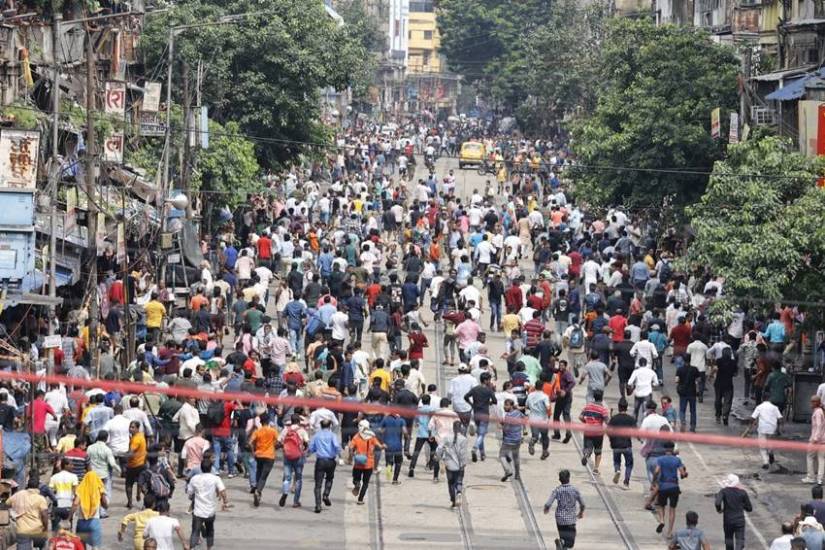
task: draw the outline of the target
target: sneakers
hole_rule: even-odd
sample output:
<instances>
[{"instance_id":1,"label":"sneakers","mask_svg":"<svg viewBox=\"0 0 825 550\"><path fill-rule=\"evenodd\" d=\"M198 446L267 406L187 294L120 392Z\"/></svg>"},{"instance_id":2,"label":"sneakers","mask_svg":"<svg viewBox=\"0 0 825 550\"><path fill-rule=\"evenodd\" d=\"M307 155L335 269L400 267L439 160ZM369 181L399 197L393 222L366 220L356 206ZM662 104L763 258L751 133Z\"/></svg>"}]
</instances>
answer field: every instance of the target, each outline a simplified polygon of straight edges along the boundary
<instances>
[{"instance_id":1,"label":"sneakers","mask_svg":"<svg viewBox=\"0 0 825 550\"><path fill-rule=\"evenodd\" d=\"M282 494L280 498L278 503L280 507L284 507L288 496L288 494Z\"/></svg>"},{"instance_id":2,"label":"sneakers","mask_svg":"<svg viewBox=\"0 0 825 550\"><path fill-rule=\"evenodd\" d=\"M587 464L587 457L585 456L584 455L581 459L581 464L582 466L586 466Z\"/></svg>"},{"instance_id":3,"label":"sneakers","mask_svg":"<svg viewBox=\"0 0 825 550\"><path fill-rule=\"evenodd\" d=\"M409 478L414 478L414 472L413 470L409 470L407 475L408 475Z\"/></svg>"},{"instance_id":4,"label":"sneakers","mask_svg":"<svg viewBox=\"0 0 825 550\"><path fill-rule=\"evenodd\" d=\"M462 494L461 492L457 492L455 498L455 506L461 506Z\"/></svg>"},{"instance_id":5,"label":"sneakers","mask_svg":"<svg viewBox=\"0 0 825 550\"><path fill-rule=\"evenodd\" d=\"M482 451L480 454L480 459L482 462L486 460L486 454Z\"/></svg>"},{"instance_id":6,"label":"sneakers","mask_svg":"<svg viewBox=\"0 0 825 550\"><path fill-rule=\"evenodd\" d=\"M505 473L505 474L501 479L500 481L503 482L507 482L513 474L509 473Z\"/></svg>"},{"instance_id":7,"label":"sneakers","mask_svg":"<svg viewBox=\"0 0 825 550\"><path fill-rule=\"evenodd\" d=\"M528 452L531 456L535 454L535 442L531 440L528 444Z\"/></svg>"},{"instance_id":8,"label":"sneakers","mask_svg":"<svg viewBox=\"0 0 825 550\"><path fill-rule=\"evenodd\" d=\"M629 484L630 486L629 480L625 480L623 483L623 487L626 489L629 489Z\"/></svg>"},{"instance_id":9,"label":"sneakers","mask_svg":"<svg viewBox=\"0 0 825 550\"><path fill-rule=\"evenodd\" d=\"M471 459L473 463L475 463L479 460L478 459L477 453L475 449L472 449L471 452Z\"/></svg>"},{"instance_id":10,"label":"sneakers","mask_svg":"<svg viewBox=\"0 0 825 550\"><path fill-rule=\"evenodd\" d=\"M260 499L261 495L256 491L254 492L253 501L253 506L255 507L259 507L260 503Z\"/></svg>"},{"instance_id":11,"label":"sneakers","mask_svg":"<svg viewBox=\"0 0 825 550\"><path fill-rule=\"evenodd\" d=\"M614 472L613 481L614 484L618 484L618 483L620 479L620 472L618 471Z\"/></svg>"},{"instance_id":12,"label":"sneakers","mask_svg":"<svg viewBox=\"0 0 825 550\"><path fill-rule=\"evenodd\" d=\"M360 485L355 485L352 490L353 497L354 496L358 496L360 489Z\"/></svg>"},{"instance_id":13,"label":"sneakers","mask_svg":"<svg viewBox=\"0 0 825 550\"><path fill-rule=\"evenodd\" d=\"M816 480L806 476L807 477L802 478L800 482L808 484L812 484L816 483Z\"/></svg>"},{"instance_id":14,"label":"sneakers","mask_svg":"<svg viewBox=\"0 0 825 550\"><path fill-rule=\"evenodd\" d=\"M561 434L559 433L554 433L554 434L551 438L551 439L556 440L560 440L561 438Z\"/></svg>"},{"instance_id":15,"label":"sneakers","mask_svg":"<svg viewBox=\"0 0 825 550\"><path fill-rule=\"evenodd\" d=\"M326 507L331 507L332 505L332 503L329 497L328 496L324 496L322 500L323 500L324 505L328 506Z\"/></svg>"},{"instance_id":16,"label":"sneakers","mask_svg":"<svg viewBox=\"0 0 825 550\"><path fill-rule=\"evenodd\" d=\"M549 452L547 451L543 451L540 457L541 460L546 460L549 456Z\"/></svg>"},{"instance_id":17,"label":"sneakers","mask_svg":"<svg viewBox=\"0 0 825 550\"><path fill-rule=\"evenodd\" d=\"M572 438L572 434L568 432L562 442L563 444L567 444L570 440Z\"/></svg>"},{"instance_id":18,"label":"sneakers","mask_svg":"<svg viewBox=\"0 0 825 550\"><path fill-rule=\"evenodd\" d=\"M320 506L316 506L314 509L314 511L316 514L320 514L321 512L322 511Z\"/></svg>"}]
</instances>

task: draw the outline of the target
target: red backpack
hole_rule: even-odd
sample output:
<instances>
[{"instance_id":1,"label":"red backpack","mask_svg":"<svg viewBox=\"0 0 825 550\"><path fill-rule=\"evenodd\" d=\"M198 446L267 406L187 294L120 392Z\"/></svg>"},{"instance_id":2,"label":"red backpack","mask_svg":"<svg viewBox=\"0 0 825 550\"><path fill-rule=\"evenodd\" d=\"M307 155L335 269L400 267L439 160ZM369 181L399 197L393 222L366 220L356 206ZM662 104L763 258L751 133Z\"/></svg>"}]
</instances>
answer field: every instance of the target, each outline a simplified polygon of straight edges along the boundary
<instances>
[{"instance_id":1,"label":"red backpack","mask_svg":"<svg viewBox=\"0 0 825 550\"><path fill-rule=\"evenodd\" d=\"M289 428L286 432L283 443L283 450L285 459L292 461L300 459L303 455L303 440L297 429Z\"/></svg>"}]
</instances>

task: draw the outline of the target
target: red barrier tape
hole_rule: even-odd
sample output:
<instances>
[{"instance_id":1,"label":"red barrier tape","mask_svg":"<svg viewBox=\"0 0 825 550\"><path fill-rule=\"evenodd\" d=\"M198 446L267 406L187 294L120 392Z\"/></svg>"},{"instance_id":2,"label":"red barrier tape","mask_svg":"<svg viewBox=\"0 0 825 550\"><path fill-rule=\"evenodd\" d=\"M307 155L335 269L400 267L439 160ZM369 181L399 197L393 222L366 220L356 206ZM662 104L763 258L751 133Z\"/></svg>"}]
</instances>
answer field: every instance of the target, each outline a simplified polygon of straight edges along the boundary
<instances>
[{"instance_id":1,"label":"red barrier tape","mask_svg":"<svg viewBox=\"0 0 825 550\"><path fill-rule=\"evenodd\" d=\"M244 403L265 403L269 405L283 405L291 407L303 407L308 410L322 408L340 412L361 412L367 414L395 414L405 417L413 417L421 415L416 409L381 404L300 397L275 397L243 392L209 392L173 386L169 387L160 387L150 384L121 381L83 380L60 375L41 375L0 371L0 380L20 381L38 383L55 384L133 394L153 393L182 397L203 398L211 400L236 401ZM825 451L825 444L811 444L807 442L772 439L759 440L735 436L681 432L665 432L635 428L590 427L582 423L572 423L504 418L489 416L488 421L495 423L518 424L545 429L579 431L586 436L595 435L622 436L643 439L655 439L715 446L768 449L795 452L807 452L813 450ZM428 416L449 416L434 411Z\"/></svg>"}]
</instances>

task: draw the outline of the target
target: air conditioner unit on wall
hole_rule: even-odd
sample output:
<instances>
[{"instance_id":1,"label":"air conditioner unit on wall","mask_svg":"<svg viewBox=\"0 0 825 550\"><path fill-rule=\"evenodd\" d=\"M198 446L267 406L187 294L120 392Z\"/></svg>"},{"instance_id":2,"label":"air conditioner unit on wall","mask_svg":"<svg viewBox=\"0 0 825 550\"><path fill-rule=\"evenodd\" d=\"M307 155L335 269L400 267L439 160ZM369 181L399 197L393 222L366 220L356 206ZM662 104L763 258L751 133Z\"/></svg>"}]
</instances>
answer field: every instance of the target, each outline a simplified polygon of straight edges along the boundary
<instances>
[{"instance_id":1,"label":"air conditioner unit on wall","mask_svg":"<svg viewBox=\"0 0 825 550\"><path fill-rule=\"evenodd\" d=\"M775 110L767 107L753 106L751 109L751 119L755 125L776 125L776 114Z\"/></svg>"}]
</instances>

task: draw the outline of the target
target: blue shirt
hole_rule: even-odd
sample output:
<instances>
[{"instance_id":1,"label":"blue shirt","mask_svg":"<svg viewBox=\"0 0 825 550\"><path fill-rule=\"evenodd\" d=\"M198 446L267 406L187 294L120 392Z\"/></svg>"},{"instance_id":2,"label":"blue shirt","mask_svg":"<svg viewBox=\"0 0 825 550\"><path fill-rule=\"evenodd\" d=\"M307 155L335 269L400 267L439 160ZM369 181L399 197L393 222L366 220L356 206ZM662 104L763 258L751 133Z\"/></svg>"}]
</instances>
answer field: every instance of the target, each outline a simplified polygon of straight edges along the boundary
<instances>
[{"instance_id":1,"label":"blue shirt","mask_svg":"<svg viewBox=\"0 0 825 550\"><path fill-rule=\"evenodd\" d=\"M520 444L522 440L522 432L523 426L519 423L506 422L502 424L502 441L506 444ZM515 421L520 421L524 418L524 414L517 409L513 409L505 415L508 420Z\"/></svg>"},{"instance_id":2,"label":"blue shirt","mask_svg":"<svg viewBox=\"0 0 825 550\"><path fill-rule=\"evenodd\" d=\"M785 339L785 326L780 320L775 320L770 323L761 335L771 343L784 343Z\"/></svg>"},{"instance_id":3,"label":"blue shirt","mask_svg":"<svg viewBox=\"0 0 825 550\"><path fill-rule=\"evenodd\" d=\"M661 353L665 348L667 344L667 339L662 332L658 331L650 331L648 336L648 340L655 345L657 351Z\"/></svg>"},{"instance_id":4,"label":"blue shirt","mask_svg":"<svg viewBox=\"0 0 825 550\"><path fill-rule=\"evenodd\" d=\"M396 416L389 415L384 417L380 425L382 432L382 440L386 447L386 452L397 453L402 451L402 434L405 423L404 419Z\"/></svg>"},{"instance_id":5,"label":"blue shirt","mask_svg":"<svg viewBox=\"0 0 825 550\"><path fill-rule=\"evenodd\" d=\"M649 277L649 270L647 265L643 260L638 262L634 263L631 269L631 276L633 281L640 281L645 282Z\"/></svg>"},{"instance_id":6,"label":"blue shirt","mask_svg":"<svg viewBox=\"0 0 825 550\"><path fill-rule=\"evenodd\" d=\"M359 295L354 295L347 300L347 310L349 321L363 321L364 319L365 300Z\"/></svg>"},{"instance_id":7,"label":"blue shirt","mask_svg":"<svg viewBox=\"0 0 825 550\"><path fill-rule=\"evenodd\" d=\"M301 330L303 326L303 318L306 308L302 302L294 300L287 304L284 311L286 315L288 328L292 330Z\"/></svg>"},{"instance_id":8,"label":"blue shirt","mask_svg":"<svg viewBox=\"0 0 825 550\"><path fill-rule=\"evenodd\" d=\"M233 246L229 246L224 250L225 260L225 265L230 269L234 269L238 256L238 250Z\"/></svg>"},{"instance_id":9,"label":"blue shirt","mask_svg":"<svg viewBox=\"0 0 825 550\"><path fill-rule=\"evenodd\" d=\"M330 325L332 315L337 312L337 308L330 303L328 303L323 305L318 309L318 313L320 320L324 325L325 327L329 327Z\"/></svg>"},{"instance_id":10,"label":"blue shirt","mask_svg":"<svg viewBox=\"0 0 825 550\"><path fill-rule=\"evenodd\" d=\"M319 270L322 276L328 276L332 271L333 256L329 253L321 253L318 258L318 264Z\"/></svg>"},{"instance_id":11,"label":"blue shirt","mask_svg":"<svg viewBox=\"0 0 825 550\"><path fill-rule=\"evenodd\" d=\"M342 451L341 445L336 435L330 429L322 429L311 437L308 448L309 453L315 453L317 458L326 459L335 459Z\"/></svg>"},{"instance_id":12,"label":"blue shirt","mask_svg":"<svg viewBox=\"0 0 825 550\"><path fill-rule=\"evenodd\" d=\"M679 484L679 469L684 466L680 458L673 455L665 455L657 458L657 464L660 470L659 479L659 489L664 490L678 488Z\"/></svg>"},{"instance_id":13,"label":"blue shirt","mask_svg":"<svg viewBox=\"0 0 825 550\"><path fill-rule=\"evenodd\" d=\"M428 438L430 435L428 425L431 417L429 413L433 412L437 409L431 405L422 405L418 407L419 414L415 419L416 438Z\"/></svg>"}]
</instances>

